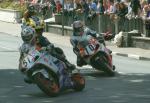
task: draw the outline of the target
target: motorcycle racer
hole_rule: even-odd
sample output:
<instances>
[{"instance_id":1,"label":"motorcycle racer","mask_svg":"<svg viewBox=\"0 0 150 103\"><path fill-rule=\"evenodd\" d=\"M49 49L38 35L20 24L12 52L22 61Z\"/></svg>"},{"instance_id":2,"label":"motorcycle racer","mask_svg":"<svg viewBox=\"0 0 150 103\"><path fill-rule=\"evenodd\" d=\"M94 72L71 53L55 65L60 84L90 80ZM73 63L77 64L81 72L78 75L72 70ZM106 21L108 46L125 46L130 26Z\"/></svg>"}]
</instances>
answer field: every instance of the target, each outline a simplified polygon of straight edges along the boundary
<instances>
[{"instance_id":1,"label":"motorcycle racer","mask_svg":"<svg viewBox=\"0 0 150 103\"><path fill-rule=\"evenodd\" d=\"M95 33L97 32L86 27L84 27L84 23L83 25L82 21L78 20L80 21L75 21L73 24L73 33L70 39L70 41L73 47L73 51L77 56L77 66L81 66L86 65L86 64L81 56L80 57L79 51L77 47L78 41L82 39L82 37L87 36L85 35L90 35L98 40L99 42L104 44L105 45L104 39L102 35Z\"/></svg>"},{"instance_id":2,"label":"motorcycle racer","mask_svg":"<svg viewBox=\"0 0 150 103\"><path fill-rule=\"evenodd\" d=\"M63 50L58 47L54 47L54 45L47 40L48 39L43 36L39 35L37 35L41 37L37 37L36 31L34 30L35 29L29 26L26 27L24 27L21 32L21 37L23 41L23 43L20 48L20 57L19 61L20 61L24 58L25 54L27 54L31 47L34 46L38 49L41 50L38 48L44 48L44 49L49 51L50 54L61 60L66 64L67 68L67 69L74 70L75 68L75 66L69 62L66 58L65 54L64 54ZM21 68L21 65L19 65L19 68L21 72L24 72L24 68ZM25 82L30 83L32 82L27 78L25 78Z\"/></svg>"},{"instance_id":3,"label":"motorcycle racer","mask_svg":"<svg viewBox=\"0 0 150 103\"><path fill-rule=\"evenodd\" d=\"M32 27L35 31L34 42L36 46L36 47L40 48L43 47L47 47L50 51L51 49L51 54L58 58L59 59L66 63L67 67L68 68L72 70L76 69L75 68L75 65L72 64L67 60L65 55L62 49L58 47L54 47L54 45L50 42L49 42L47 38L42 35L44 31L45 25L44 20L37 18L39 17L34 16L30 18L29 22L25 23L24 23L22 27L25 28L27 26L28 26Z\"/></svg>"},{"instance_id":4,"label":"motorcycle racer","mask_svg":"<svg viewBox=\"0 0 150 103\"><path fill-rule=\"evenodd\" d=\"M26 23L29 22L29 18L31 18L31 17L36 15L36 11L34 5L30 5L26 8L28 9L24 12L23 16L22 23Z\"/></svg>"}]
</instances>

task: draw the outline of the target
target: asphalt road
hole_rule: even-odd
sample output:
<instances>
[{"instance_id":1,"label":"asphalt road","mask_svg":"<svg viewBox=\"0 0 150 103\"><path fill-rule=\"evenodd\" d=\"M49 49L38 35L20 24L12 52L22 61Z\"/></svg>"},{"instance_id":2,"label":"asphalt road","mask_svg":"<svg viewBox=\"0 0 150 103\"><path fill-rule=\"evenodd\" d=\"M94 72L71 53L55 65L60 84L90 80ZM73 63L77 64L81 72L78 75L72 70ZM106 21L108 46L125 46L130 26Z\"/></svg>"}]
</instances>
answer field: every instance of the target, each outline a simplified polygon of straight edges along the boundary
<instances>
[{"instance_id":1,"label":"asphalt road","mask_svg":"<svg viewBox=\"0 0 150 103\"><path fill-rule=\"evenodd\" d=\"M114 63L116 66L116 71L118 72L115 77L108 77L103 74L104 73L86 70L91 67L88 66L83 67L82 66L81 71L84 75L86 79L86 88L81 92L68 91L64 92L57 97L53 98L47 96L42 92L39 89L36 85L31 85L24 83L23 79L23 75L19 72L17 68L18 66L18 61L19 55L18 48L21 43L21 39L18 37L16 37L1 33L0 36L0 103L84 103L82 102L89 103L149 103L150 101L150 68L149 61L145 61L137 60L129 58L117 56L114 56ZM64 46L62 42L62 45L56 45L62 48L70 61L70 62L75 63L76 58L71 49L71 48Z\"/></svg>"}]
</instances>

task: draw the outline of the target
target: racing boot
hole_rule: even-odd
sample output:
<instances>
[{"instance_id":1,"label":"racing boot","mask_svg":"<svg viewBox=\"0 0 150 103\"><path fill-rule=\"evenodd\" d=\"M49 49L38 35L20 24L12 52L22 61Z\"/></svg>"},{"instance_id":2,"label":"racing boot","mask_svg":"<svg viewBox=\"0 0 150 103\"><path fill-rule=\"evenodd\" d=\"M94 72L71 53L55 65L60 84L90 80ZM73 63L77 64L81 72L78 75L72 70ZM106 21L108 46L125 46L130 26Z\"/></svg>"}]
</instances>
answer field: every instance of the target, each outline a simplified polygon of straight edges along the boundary
<instances>
[{"instance_id":1,"label":"racing boot","mask_svg":"<svg viewBox=\"0 0 150 103\"><path fill-rule=\"evenodd\" d=\"M58 49L59 50L61 50L57 48L57 54L55 51L53 54L55 57L61 60L66 64L67 68L69 68L72 72L72 70L76 69L75 65L71 64L66 58L66 57L63 52L64 51L61 52L59 51L61 53L58 53Z\"/></svg>"},{"instance_id":2,"label":"racing boot","mask_svg":"<svg viewBox=\"0 0 150 103\"><path fill-rule=\"evenodd\" d=\"M76 66L75 65L70 63L69 61L65 60L65 63L67 67L68 68L72 71L76 69Z\"/></svg>"},{"instance_id":3,"label":"racing boot","mask_svg":"<svg viewBox=\"0 0 150 103\"><path fill-rule=\"evenodd\" d=\"M87 64L81 57L77 57L77 66L82 67L83 65L87 65Z\"/></svg>"},{"instance_id":4,"label":"racing boot","mask_svg":"<svg viewBox=\"0 0 150 103\"><path fill-rule=\"evenodd\" d=\"M116 68L114 64L113 67L114 72Z\"/></svg>"}]
</instances>

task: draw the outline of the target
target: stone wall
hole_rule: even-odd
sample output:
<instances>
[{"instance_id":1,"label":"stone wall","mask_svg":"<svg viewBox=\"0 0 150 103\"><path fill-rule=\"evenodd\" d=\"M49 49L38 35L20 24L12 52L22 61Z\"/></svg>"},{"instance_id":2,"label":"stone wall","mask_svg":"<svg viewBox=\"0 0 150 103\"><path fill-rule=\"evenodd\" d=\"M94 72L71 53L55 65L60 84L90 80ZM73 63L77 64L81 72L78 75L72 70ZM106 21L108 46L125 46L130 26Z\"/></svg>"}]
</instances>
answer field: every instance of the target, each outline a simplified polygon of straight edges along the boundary
<instances>
[{"instance_id":1,"label":"stone wall","mask_svg":"<svg viewBox=\"0 0 150 103\"><path fill-rule=\"evenodd\" d=\"M132 39L132 47L134 47L146 49L150 49L150 38L144 37L139 37L133 36Z\"/></svg>"},{"instance_id":2,"label":"stone wall","mask_svg":"<svg viewBox=\"0 0 150 103\"><path fill-rule=\"evenodd\" d=\"M139 33L128 33L127 31L126 35L124 35L123 43L123 47L134 47L146 49L150 49L150 44L149 46L150 42L150 38L146 37L141 37L141 34ZM47 24L47 30L45 31L52 33L59 34L57 35L62 35L62 26L60 25L55 25ZM64 27L64 35L70 36L72 33L73 32L71 27L65 26Z\"/></svg>"},{"instance_id":3,"label":"stone wall","mask_svg":"<svg viewBox=\"0 0 150 103\"><path fill-rule=\"evenodd\" d=\"M47 25L47 30L45 31L53 33L60 35L62 35L62 26L60 25ZM71 27L65 26L64 27L64 35L66 35L70 36L71 35L73 30L72 29Z\"/></svg>"},{"instance_id":4,"label":"stone wall","mask_svg":"<svg viewBox=\"0 0 150 103\"><path fill-rule=\"evenodd\" d=\"M20 11L16 10L4 9L0 9L0 21L10 22L15 23L16 23L20 22L21 18L21 14Z\"/></svg>"}]
</instances>

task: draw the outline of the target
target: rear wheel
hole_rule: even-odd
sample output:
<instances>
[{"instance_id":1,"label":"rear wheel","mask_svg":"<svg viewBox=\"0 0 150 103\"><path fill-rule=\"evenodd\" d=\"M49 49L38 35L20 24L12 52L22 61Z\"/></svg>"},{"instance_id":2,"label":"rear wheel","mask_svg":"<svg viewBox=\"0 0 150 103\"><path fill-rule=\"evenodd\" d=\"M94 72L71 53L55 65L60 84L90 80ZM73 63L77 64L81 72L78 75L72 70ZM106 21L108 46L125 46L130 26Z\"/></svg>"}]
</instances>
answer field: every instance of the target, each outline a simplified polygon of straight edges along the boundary
<instances>
[{"instance_id":1,"label":"rear wheel","mask_svg":"<svg viewBox=\"0 0 150 103\"><path fill-rule=\"evenodd\" d=\"M85 80L83 76L80 76L82 75L78 73L74 73L71 78L74 84L74 85L73 89L77 91L82 91L85 87Z\"/></svg>"},{"instance_id":2,"label":"rear wheel","mask_svg":"<svg viewBox=\"0 0 150 103\"><path fill-rule=\"evenodd\" d=\"M59 86L57 80L53 77L51 77L51 80L44 77L45 76L41 73L38 73L33 76L35 77L33 77L35 82L40 89L45 93L50 96L57 96L59 92Z\"/></svg>"}]
</instances>

